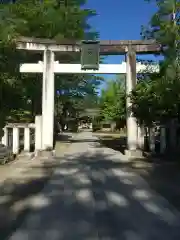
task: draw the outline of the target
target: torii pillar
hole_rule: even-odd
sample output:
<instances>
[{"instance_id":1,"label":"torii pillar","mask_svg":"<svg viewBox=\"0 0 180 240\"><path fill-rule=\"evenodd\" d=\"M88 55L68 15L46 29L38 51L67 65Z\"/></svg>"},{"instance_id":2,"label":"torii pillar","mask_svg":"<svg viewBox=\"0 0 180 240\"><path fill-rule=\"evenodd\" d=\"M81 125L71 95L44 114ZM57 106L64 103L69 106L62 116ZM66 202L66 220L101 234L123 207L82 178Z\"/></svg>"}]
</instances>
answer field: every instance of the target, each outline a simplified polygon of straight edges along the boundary
<instances>
[{"instance_id":1,"label":"torii pillar","mask_svg":"<svg viewBox=\"0 0 180 240\"><path fill-rule=\"evenodd\" d=\"M126 56L126 97L127 95L126 102L126 111L127 131L127 149L125 152L126 155L130 157L140 157L142 156L142 152L139 150L138 149L138 129L137 120L133 115L133 113L131 109L132 106L129 95L131 92L135 87L137 82L137 78L136 59L136 52L130 47L128 47L128 50Z\"/></svg>"},{"instance_id":2,"label":"torii pillar","mask_svg":"<svg viewBox=\"0 0 180 240\"><path fill-rule=\"evenodd\" d=\"M44 50L43 63L43 82L42 103L42 150L48 150L46 149L52 150L53 148L53 139L54 133L53 135L54 129L54 59L55 59L53 51L46 49Z\"/></svg>"}]
</instances>

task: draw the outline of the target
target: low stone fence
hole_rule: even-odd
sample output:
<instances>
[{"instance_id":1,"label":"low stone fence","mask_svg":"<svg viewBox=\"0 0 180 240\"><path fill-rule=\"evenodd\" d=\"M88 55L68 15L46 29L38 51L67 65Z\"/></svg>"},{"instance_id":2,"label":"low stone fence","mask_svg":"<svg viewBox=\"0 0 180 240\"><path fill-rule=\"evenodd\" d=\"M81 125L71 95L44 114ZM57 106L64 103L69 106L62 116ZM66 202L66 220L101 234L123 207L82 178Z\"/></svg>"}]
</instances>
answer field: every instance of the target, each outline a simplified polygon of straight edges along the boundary
<instances>
[{"instance_id":1,"label":"low stone fence","mask_svg":"<svg viewBox=\"0 0 180 240\"><path fill-rule=\"evenodd\" d=\"M4 131L4 135L2 139L2 144L3 144L8 147L11 147L12 149L13 154L18 154L20 150L20 149L23 145L23 150L27 152L30 152L30 147L33 143L34 144L35 128L35 124L33 123L9 123L5 126ZM32 131L33 129L34 131Z\"/></svg>"},{"instance_id":2,"label":"low stone fence","mask_svg":"<svg viewBox=\"0 0 180 240\"><path fill-rule=\"evenodd\" d=\"M41 149L41 121L42 117L40 116L36 116L35 121L35 123L7 123L3 130L4 130L4 136L2 137L0 149L0 163L5 161L6 163L7 159L12 158L10 156L18 155L21 151L28 153L31 151L37 151Z\"/></svg>"},{"instance_id":3,"label":"low stone fence","mask_svg":"<svg viewBox=\"0 0 180 240\"><path fill-rule=\"evenodd\" d=\"M179 145L180 136L178 136L178 130L179 126L178 124L170 125L171 124L167 125L155 126L154 127L146 129L146 131L145 130L143 127L139 127L138 130L138 140L139 148L144 150L147 148L147 144L150 152L155 153L163 154L167 152L168 151L174 151L178 150L180 143Z\"/></svg>"}]
</instances>

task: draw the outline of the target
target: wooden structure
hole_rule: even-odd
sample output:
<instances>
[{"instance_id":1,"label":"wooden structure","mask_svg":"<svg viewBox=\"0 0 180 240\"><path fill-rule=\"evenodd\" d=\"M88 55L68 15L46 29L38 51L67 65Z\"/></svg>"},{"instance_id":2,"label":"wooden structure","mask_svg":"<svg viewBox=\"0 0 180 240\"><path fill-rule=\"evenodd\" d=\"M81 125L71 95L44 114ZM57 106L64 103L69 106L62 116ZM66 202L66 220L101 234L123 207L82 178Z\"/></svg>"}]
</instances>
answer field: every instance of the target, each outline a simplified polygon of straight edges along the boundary
<instances>
[{"instance_id":1,"label":"wooden structure","mask_svg":"<svg viewBox=\"0 0 180 240\"><path fill-rule=\"evenodd\" d=\"M150 54L157 53L161 52L161 46L154 40L101 40L100 43L100 54L103 55L119 55L127 53L130 49L135 52L139 54ZM17 40L17 48L20 49L35 51L40 51L40 52L45 50L48 49L52 51L61 53L68 52L75 52L77 53L81 51L81 42L79 41L71 41L67 40L57 41L48 39L32 38L22 37Z\"/></svg>"}]
</instances>

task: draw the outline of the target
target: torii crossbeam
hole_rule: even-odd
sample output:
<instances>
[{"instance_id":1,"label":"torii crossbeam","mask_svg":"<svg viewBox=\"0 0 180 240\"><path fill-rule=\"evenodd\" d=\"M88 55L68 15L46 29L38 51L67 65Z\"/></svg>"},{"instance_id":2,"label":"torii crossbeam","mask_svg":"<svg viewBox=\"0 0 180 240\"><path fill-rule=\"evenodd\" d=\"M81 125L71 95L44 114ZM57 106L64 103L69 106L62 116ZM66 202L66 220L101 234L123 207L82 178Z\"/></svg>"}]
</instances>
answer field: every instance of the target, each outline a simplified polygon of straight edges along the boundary
<instances>
[{"instance_id":1,"label":"torii crossbeam","mask_svg":"<svg viewBox=\"0 0 180 240\"><path fill-rule=\"evenodd\" d=\"M122 62L121 64L100 64L99 69L100 70L82 70L81 68L81 64L65 64L57 62L54 62L54 73L65 74L126 74L126 62ZM43 70L44 66L42 61L39 62L35 64L27 63L28 64L25 63L20 66L20 72L29 73L43 73ZM137 63L136 65L137 73L145 72L148 69L153 72L159 72L159 65L150 64L146 65L146 64Z\"/></svg>"}]
</instances>

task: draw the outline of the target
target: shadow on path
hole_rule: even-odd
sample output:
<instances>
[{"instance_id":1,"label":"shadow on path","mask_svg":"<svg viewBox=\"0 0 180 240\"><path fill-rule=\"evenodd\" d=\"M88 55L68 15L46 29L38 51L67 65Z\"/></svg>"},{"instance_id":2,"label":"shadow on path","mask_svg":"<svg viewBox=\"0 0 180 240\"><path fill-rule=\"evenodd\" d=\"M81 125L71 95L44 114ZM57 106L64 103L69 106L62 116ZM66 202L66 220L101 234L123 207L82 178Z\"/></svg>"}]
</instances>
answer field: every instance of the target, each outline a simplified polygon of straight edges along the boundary
<instances>
[{"instance_id":1,"label":"shadow on path","mask_svg":"<svg viewBox=\"0 0 180 240\"><path fill-rule=\"evenodd\" d=\"M180 157L174 156L171 153L171 156L165 156L160 158L156 157L157 158L149 156L142 159L134 159L130 162L123 165L140 175L147 181L151 188L164 197L180 211L180 174ZM99 137L99 141L102 146L110 148L120 152L124 154L124 150L126 149L126 137L114 138L110 135L108 136L103 136Z\"/></svg>"},{"instance_id":2,"label":"shadow on path","mask_svg":"<svg viewBox=\"0 0 180 240\"><path fill-rule=\"evenodd\" d=\"M83 143L75 143L74 150L61 159L57 159L57 168L52 179L42 193L35 199L31 205L31 213L28 219L17 232L9 240L37 240L41 239L46 240L92 240L100 239L107 240L158 240L162 238L164 240L180 240L180 221L179 214L170 207L168 203L151 192L145 182L121 163L119 159L114 160L114 154L104 152L103 148L94 145L96 144L89 143L88 149L78 153L75 149L80 147L77 145Z\"/></svg>"},{"instance_id":3,"label":"shadow on path","mask_svg":"<svg viewBox=\"0 0 180 240\"><path fill-rule=\"evenodd\" d=\"M106 147L110 148L114 150L119 151L124 154L125 150L126 148L127 150L127 137L123 136L121 136L118 138L114 138L110 136L103 136L98 139L101 144Z\"/></svg>"}]
</instances>

